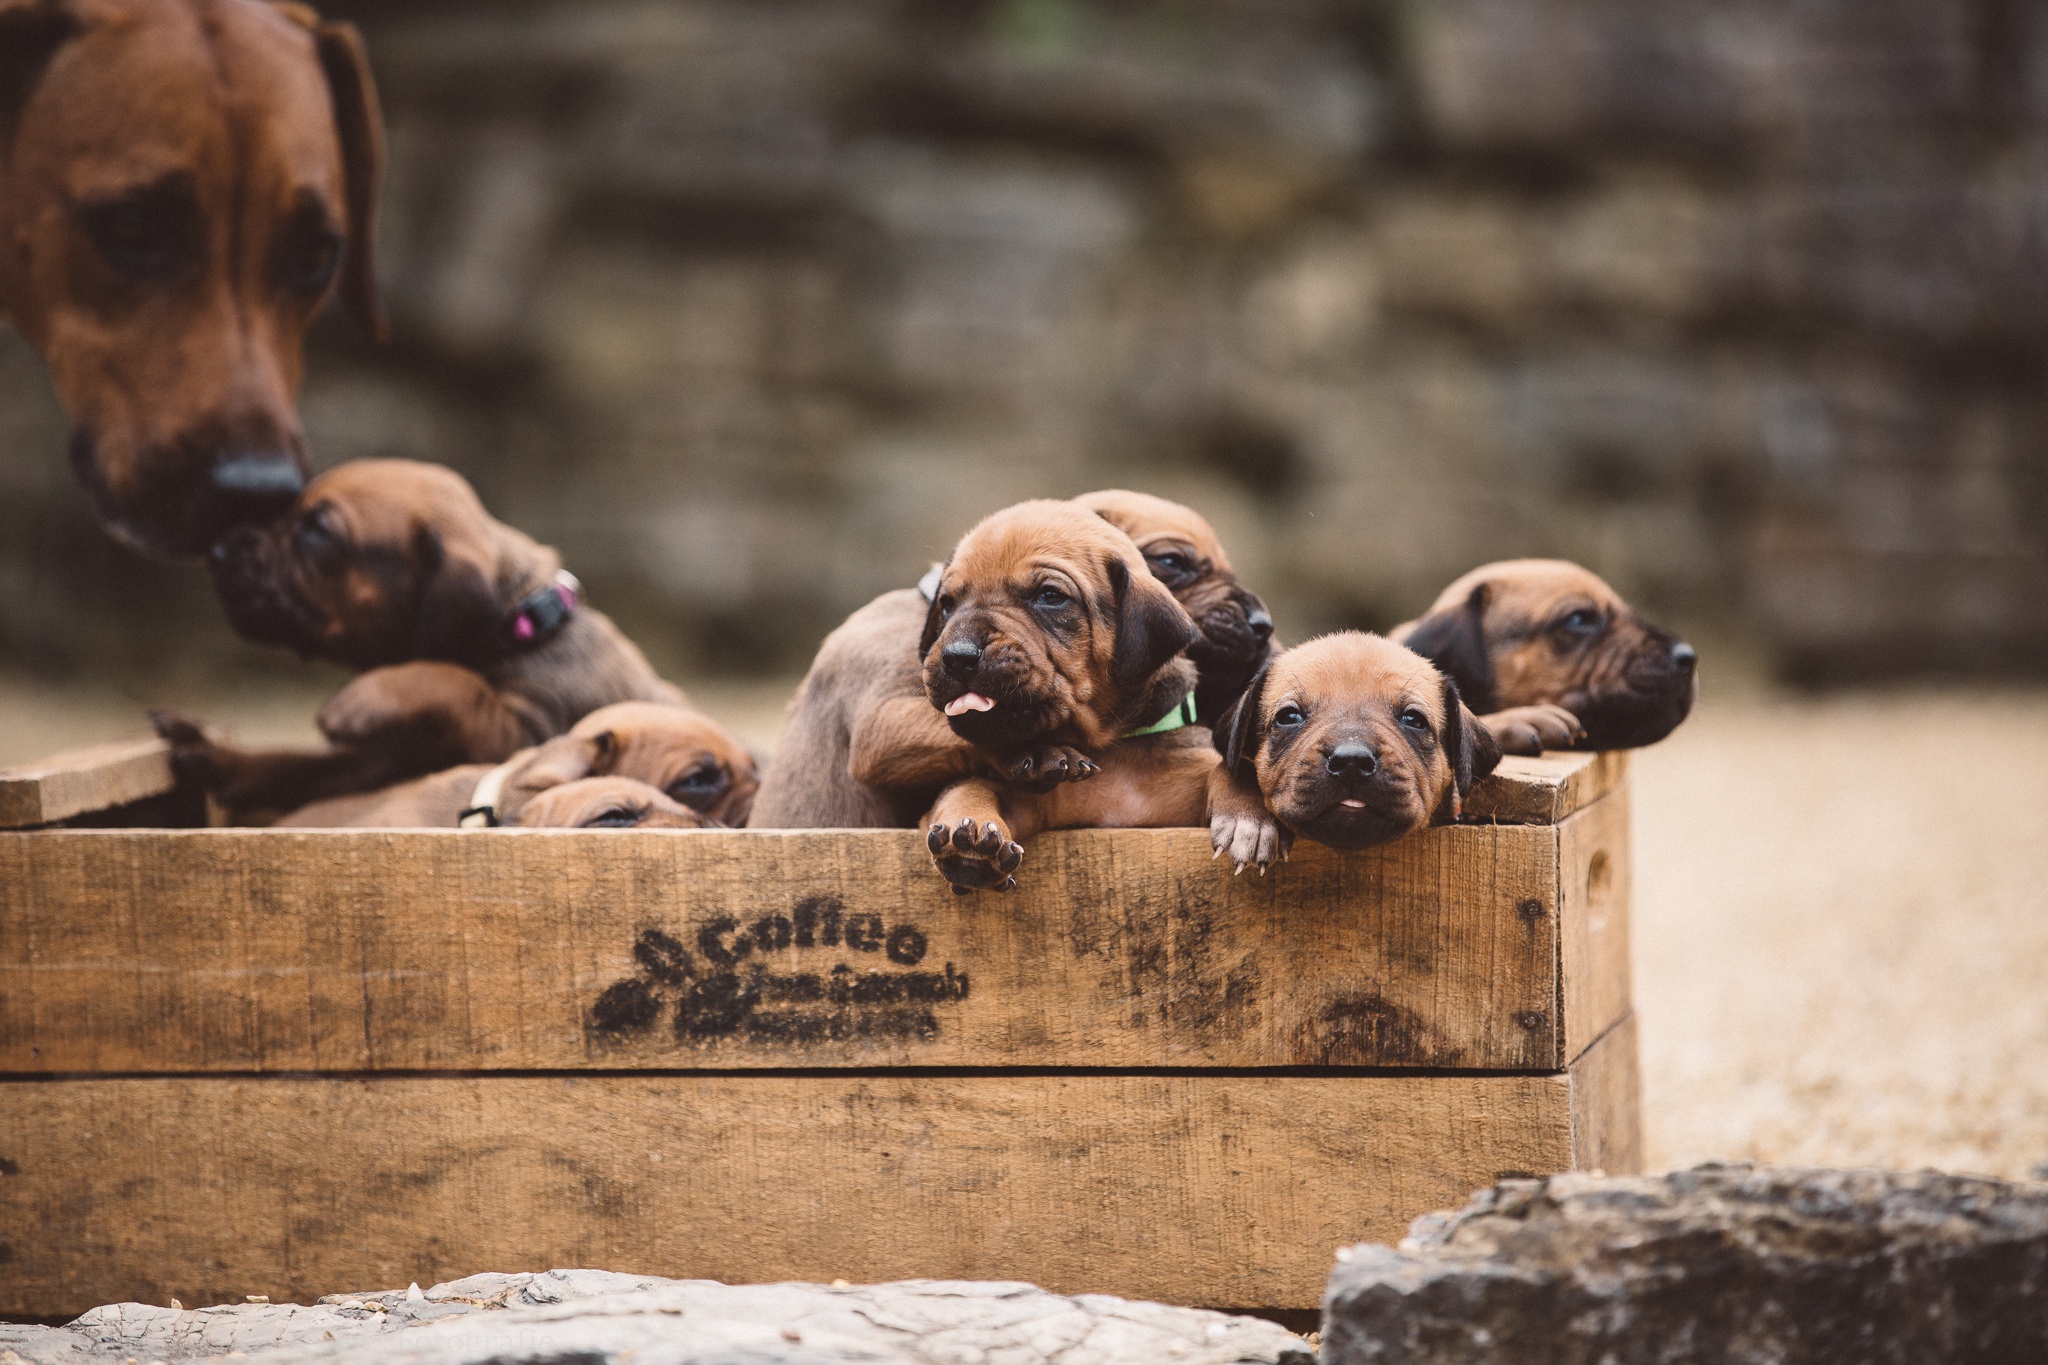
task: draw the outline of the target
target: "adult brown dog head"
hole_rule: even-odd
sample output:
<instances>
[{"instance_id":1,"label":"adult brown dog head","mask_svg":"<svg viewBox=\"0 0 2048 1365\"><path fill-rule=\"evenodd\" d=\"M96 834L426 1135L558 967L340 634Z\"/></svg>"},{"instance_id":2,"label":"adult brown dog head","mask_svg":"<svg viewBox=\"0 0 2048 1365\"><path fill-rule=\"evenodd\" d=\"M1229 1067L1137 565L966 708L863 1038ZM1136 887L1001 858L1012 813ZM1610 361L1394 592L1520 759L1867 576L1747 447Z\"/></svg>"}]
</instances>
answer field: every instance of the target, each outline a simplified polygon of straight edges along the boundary
<instances>
[{"instance_id":1,"label":"adult brown dog head","mask_svg":"<svg viewBox=\"0 0 2048 1365\"><path fill-rule=\"evenodd\" d=\"M640 781L618 777L597 777L574 780L535 795L507 822L510 826L529 828L703 828L709 823L703 815L671 799L660 791Z\"/></svg>"},{"instance_id":2,"label":"adult brown dog head","mask_svg":"<svg viewBox=\"0 0 2048 1365\"><path fill-rule=\"evenodd\" d=\"M1086 748L1105 746L1127 732L1157 720L1190 694L1195 666L1181 655L1198 633L1186 611L1151 573L1130 537L1076 503L1041 500L1019 504L986 518L960 540L938 578L919 648L926 696L964 740L990 747L1063 736Z\"/></svg>"},{"instance_id":3,"label":"adult brown dog head","mask_svg":"<svg viewBox=\"0 0 2048 1365\"><path fill-rule=\"evenodd\" d=\"M1186 651L1197 667L1196 707L1198 718L1209 724L1233 703L1273 653L1273 621L1262 600L1240 584L1216 533L1204 517L1186 506L1148 494L1124 490L1102 490L1075 499L1125 533L1136 544L1154 576L1168 588L1193 619L1200 633Z\"/></svg>"},{"instance_id":4,"label":"adult brown dog head","mask_svg":"<svg viewBox=\"0 0 2048 1365\"><path fill-rule=\"evenodd\" d=\"M73 425L70 459L109 529L140 549L173 556L201 553L234 523L277 513L304 484L303 442L295 406L302 370L301 335L338 275L346 305L374 335L384 330L372 283L371 237L383 157L383 127L361 42L350 25L323 23L306 7L248 0L0 0L0 308L42 354Z\"/></svg>"},{"instance_id":5,"label":"adult brown dog head","mask_svg":"<svg viewBox=\"0 0 2048 1365\"><path fill-rule=\"evenodd\" d=\"M1456 685L1421 656L1385 638L1357 631L1317 638L1280 654L1267 665L1215 731L1227 768L1255 780L1271 813L1298 835L1341 849L1359 849L1386 842L1428 823L1452 823L1474 781L1493 772L1501 756L1489 732L1462 702Z\"/></svg>"},{"instance_id":6,"label":"adult brown dog head","mask_svg":"<svg viewBox=\"0 0 2048 1365\"><path fill-rule=\"evenodd\" d=\"M1697 691L1697 654L1693 647L1670 632L1644 620L1600 578L1574 563L1555 560L1514 560L1486 565L1461 577L1442 593L1427 616L1393 634L1456 680L1468 703L1482 713L1549 702L1573 712L1587 733L1581 747L1599 750L1638 747L1664 738L1688 716Z\"/></svg>"},{"instance_id":7,"label":"adult brown dog head","mask_svg":"<svg viewBox=\"0 0 2048 1365\"><path fill-rule=\"evenodd\" d=\"M411 660L444 661L483 671L510 656L522 643L510 635L522 602L548 587L561 568L555 552L489 516L466 480L444 467L402 460L366 460L344 463L312 480L286 515L268 524L239 526L215 546L208 560L216 592L236 632L255 642L281 645L358 671Z\"/></svg>"}]
</instances>

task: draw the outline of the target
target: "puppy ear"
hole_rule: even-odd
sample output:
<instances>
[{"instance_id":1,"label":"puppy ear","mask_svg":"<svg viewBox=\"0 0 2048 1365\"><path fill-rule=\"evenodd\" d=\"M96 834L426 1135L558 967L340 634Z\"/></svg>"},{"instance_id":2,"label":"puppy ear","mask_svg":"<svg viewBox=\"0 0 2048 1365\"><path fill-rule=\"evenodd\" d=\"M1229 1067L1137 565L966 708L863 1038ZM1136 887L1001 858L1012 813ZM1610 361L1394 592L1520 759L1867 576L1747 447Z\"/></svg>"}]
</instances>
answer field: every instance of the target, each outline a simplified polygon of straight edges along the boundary
<instances>
[{"instance_id":1,"label":"puppy ear","mask_svg":"<svg viewBox=\"0 0 2048 1365\"><path fill-rule=\"evenodd\" d=\"M1250 765L1263 737L1260 728L1263 692L1270 668L1270 661L1261 666L1239 698L1217 719L1212 733L1213 743L1222 754L1225 770L1238 775L1242 765Z\"/></svg>"},{"instance_id":2,"label":"puppy ear","mask_svg":"<svg viewBox=\"0 0 2048 1365\"><path fill-rule=\"evenodd\" d=\"M1116 633L1110 668L1112 681L1119 689L1135 689L1193 642L1199 632L1183 607L1149 572L1135 580L1121 556L1112 555L1105 564L1112 591Z\"/></svg>"},{"instance_id":3,"label":"puppy ear","mask_svg":"<svg viewBox=\"0 0 2048 1365\"><path fill-rule=\"evenodd\" d=\"M1443 745L1452 780L1447 786L1432 820L1433 824L1453 824L1460 817L1463 800L1477 780L1491 775L1501 760L1502 754L1490 730L1463 704L1456 681L1448 677L1443 680L1442 700L1445 716Z\"/></svg>"},{"instance_id":4,"label":"puppy ear","mask_svg":"<svg viewBox=\"0 0 2048 1365\"><path fill-rule=\"evenodd\" d=\"M944 624L945 618L941 612L939 604L940 592L946 570L950 568L950 555L943 564L936 566L920 579L919 590L928 600L927 613L918 648L918 656L921 660L928 655Z\"/></svg>"},{"instance_id":5,"label":"puppy ear","mask_svg":"<svg viewBox=\"0 0 2048 1365\"><path fill-rule=\"evenodd\" d=\"M502 635L504 608L490 576L472 563L448 556L438 531L423 526L415 535L414 560L419 592L414 627L413 653L416 658L439 660L480 667L496 662L506 654Z\"/></svg>"},{"instance_id":6,"label":"puppy ear","mask_svg":"<svg viewBox=\"0 0 2048 1365\"><path fill-rule=\"evenodd\" d=\"M1431 614L1421 620L1401 643L1429 660L1457 684L1472 705L1482 710L1492 710L1494 676L1484 628L1484 614L1490 591L1487 583L1477 584L1461 605Z\"/></svg>"},{"instance_id":7,"label":"puppy ear","mask_svg":"<svg viewBox=\"0 0 2048 1365\"><path fill-rule=\"evenodd\" d=\"M21 112L57 51L83 29L80 20L62 0L0 0L0 160L9 155Z\"/></svg>"},{"instance_id":8,"label":"puppy ear","mask_svg":"<svg viewBox=\"0 0 2048 1365\"><path fill-rule=\"evenodd\" d=\"M591 735L563 735L529 750L525 762L508 776L505 786L507 792L529 795L587 777L606 774L616 751L614 735L606 731Z\"/></svg>"},{"instance_id":9,"label":"puppy ear","mask_svg":"<svg viewBox=\"0 0 2048 1365\"><path fill-rule=\"evenodd\" d=\"M363 40L353 24L321 21L312 28L317 55L328 84L342 151L348 230L341 275L340 296L351 315L374 340L383 341L388 337L388 323L377 291L374 266L374 238L378 203L385 162L385 130Z\"/></svg>"}]
</instances>

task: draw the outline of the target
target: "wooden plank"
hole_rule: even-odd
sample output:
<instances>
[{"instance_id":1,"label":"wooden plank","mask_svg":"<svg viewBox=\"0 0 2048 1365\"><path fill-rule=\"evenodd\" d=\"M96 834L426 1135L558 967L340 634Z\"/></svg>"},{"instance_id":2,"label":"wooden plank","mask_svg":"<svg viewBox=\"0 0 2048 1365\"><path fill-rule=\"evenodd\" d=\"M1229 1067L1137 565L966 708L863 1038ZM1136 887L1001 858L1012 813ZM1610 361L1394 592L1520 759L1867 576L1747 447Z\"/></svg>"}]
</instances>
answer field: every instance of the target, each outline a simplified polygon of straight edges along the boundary
<instances>
[{"instance_id":1,"label":"wooden plank","mask_svg":"<svg viewBox=\"0 0 2048 1365\"><path fill-rule=\"evenodd\" d=\"M112 1300L212 1304L259 1292L276 1301L474 1273L564 1265L731 1281L930 1278L1025 1279L1065 1292L1102 1292L1190 1304L1303 1309L1317 1305L1334 1248L1363 1239L1397 1240L1415 1215L1456 1205L1501 1173L1563 1170L1570 1159L1569 1081L1562 1077L1358 1078L1172 1075L695 1075L173 1078L0 1083L0 1238L10 1256L0 1283L0 1316L67 1314Z\"/></svg>"},{"instance_id":2,"label":"wooden plank","mask_svg":"<svg viewBox=\"0 0 2048 1365\"><path fill-rule=\"evenodd\" d=\"M913 832L529 832L67 831L0 835L0 1072L82 1072L709 1067L1009 1066L1354 1066L1557 1071L1565 1062L1558 1022L1559 830L1490 825L1437 829L1358 855L1307 845L1268 876L1232 876L1199 831L1078 831L1033 840L1016 894L956 897L932 871Z\"/></svg>"},{"instance_id":3,"label":"wooden plank","mask_svg":"<svg viewBox=\"0 0 2048 1365\"><path fill-rule=\"evenodd\" d=\"M170 793L175 787L168 744L151 737L113 742L67 752L24 766L0 771L0 828L19 828L50 823Z\"/></svg>"},{"instance_id":4,"label":"wooden plank","mask_svg":"<svg viewBox=\"0 0 2048 1365\"><path fill-rule=\"evenodd\" d=\"M1637 1032L1634 1016L1630 1013L1583 1052L1570 1068L1573 1168L1619 1174L1638 1174L1644 1165Z\"/></svg>"},{"instance_id":5,"label":"wooden plank","mask_svg":"<svg viewBox=\"0 0 2048 1365\"><path fill-rule=\"evenodd\" d=\"M1563 1047L1566 1058L1574 1058L1631 1012L1629 924L1631 902L1629 793L1625 787L1568 819L1559 829L1561 886L1558 898L1562 955L1560 1014L1564 1022Z\"/></svg>"},{"instance_id":6,"label":"wooden plank","mask_svg":"<svg viewBox=\"0 0 2048 1365\"><path fill-rule=\"evenodd\" d=\"M1475 823L1556 824L1600 799L1626 780L1628 755L1625 751L1598 753L1549 753L1536 757L1505 757L1493 775L1475 785L1464 804L1463 819Z\"/></svg>"}]
</instances>

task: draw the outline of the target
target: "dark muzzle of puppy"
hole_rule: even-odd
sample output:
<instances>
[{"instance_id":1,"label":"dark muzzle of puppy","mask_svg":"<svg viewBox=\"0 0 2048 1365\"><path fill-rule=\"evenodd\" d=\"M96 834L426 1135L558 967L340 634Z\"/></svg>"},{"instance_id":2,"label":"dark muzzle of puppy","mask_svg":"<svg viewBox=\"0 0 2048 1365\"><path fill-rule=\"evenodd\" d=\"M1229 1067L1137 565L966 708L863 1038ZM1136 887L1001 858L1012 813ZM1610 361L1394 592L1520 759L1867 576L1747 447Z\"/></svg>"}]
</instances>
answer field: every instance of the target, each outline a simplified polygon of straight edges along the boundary
<instances>
[{"instance_id":1,"label":"dark muzzle of puppy","mask_svg":"<svg viewBox=\"0 0 2048 1365\"><path fill-rule=\"evenodd\" d=\"M1277 656L1262 671L1215 732L1227 769L1255 781L1269 811L1292 833L1342 850L1379 845L1428 824L1454 822L1474 781L1492 772L1501 757L1489 733L1460 699L1457 686L1416 653L1379 636L1348 632L1315 639Z\"/></svg>"},{"instance_id":2,"label":"dark muzzle of puppy","mask_svg":"<svg viewBox=\"0 0 2048 1365\"><path fill-rule=\"evenodd\" d=\"M1101 490L1075 499L1133 539L1154 577L1166 586L1189 614L1199 631L1187 652L1199 671L1194 703L1200 721L1212 724L1238 697L1275 650L1273 620L1261 598L1240 583L1216 533L1207 520L1187 506L1148 494L1126 490Z\"/></svg>"},{"instance_id":3,"label":"dark muzzle of puppy","mask_svg":"<svg viewBox=\"0 0 2048 1365\"><path fill-rule=\"evenodd\" d=\"M1575 747L1598 750L1639 747L1663 739L1688 717L1697 693L1696 649L1670 631L1645 620L1604 581L1579 565L1557 560L1517 560L1486 565L1463 576L1442 593L1428 615L1393 632L1393 636L1429 658L1456 681L1471 707L1488 717L1525 708L1563 707L1584 730Z\"/></svg>"}]
</instances>

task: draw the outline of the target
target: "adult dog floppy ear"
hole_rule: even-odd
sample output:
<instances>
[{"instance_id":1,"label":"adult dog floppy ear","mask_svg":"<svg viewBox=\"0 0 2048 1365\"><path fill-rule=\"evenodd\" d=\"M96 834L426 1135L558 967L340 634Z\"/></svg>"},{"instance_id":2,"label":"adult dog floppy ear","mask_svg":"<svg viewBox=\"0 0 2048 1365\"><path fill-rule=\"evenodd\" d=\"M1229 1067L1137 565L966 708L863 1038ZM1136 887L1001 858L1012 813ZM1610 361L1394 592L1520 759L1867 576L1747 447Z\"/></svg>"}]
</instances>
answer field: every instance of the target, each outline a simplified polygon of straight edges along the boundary
<instances>
[{"instance_id":1,"label":"adult dog floppy ear","mask_svg":"<svg viewBox=\"0 0 2048 1365\"><path fill-rule=\"evenodd\" d=\"M1431 661L1445 674L1460 681L1472 707L1482 711L1492 710L1493 670L1484 632L1484 614L1489 595L1488 584L1476 584L1462 604L1431 614L1418 622L1402 644Z\"/></svg>"},{"instance_id":2,"label":"adult dog floppy ear","mask_svg":"<svg viewBox=\"0 0 2048 1365\"><path fill-rule=\"evenodd\" d=\"M1261 666L1237 701L1216 721L1212 739L1222 754L1225 770L1238 775L1241 765L1249 765L1261 739L1259 725L1263 694L1271 663Z\"/></svg>"},{"instance_id":3,"label":"adult dog floppy ear","mask_svg":"<svg viewBox=\"0 0 2048 1365\"><path fill-rule=\"evenodd\" d=\"M1452 776L1431 822L1438 825L1455 823L1461 814L1463 801L1476 781L1490 775L1499 764L1502 754L1491 732L1462 702L1456 682L1447 676L1443 681L1442 702L1445 714L1443 745Z\"/></svg>"},{"instance_id":4,"label":"adult dog floppy ear","mask_svg":"<svg viewBox=\"0 0 2048 1365\"><path fill-rule=\"evenodd\" d=\"M1149 572L1134 579L1123 559L1111 555L1105 566L1111 590L1117 632L1110 667L1112 681L1120 688L1135 689L1193 642L1199 632L1183 607Z\"/></svg>"},{"instance_id":5,"label":"adult dog floppy ear","mask_svg":"<svg viewBox=\"0 0 2048 1365\"><path fill-rule=\"evenodd\" d=\"M64 0L0 0L0 165L11 155L14 136L21 112L56 52L81 30L81 23Z\"/></svg>"},{"instance_id":6,"label":"adult dog floppy ear","mask_svg":"<svg viewBox=\"0 0 2048 1365\"><path fill-rule=\"evenodd\" d=\"M363 40L353 24L317 21L312 27L318 59L328 83L342 152L348 224L340 287L341 299L353 318L373 338L382 342L388 335L388 323L377 291L374 266L374 238L378 203L385 162L385 130Z\"/></svg>"}]
</instances>

